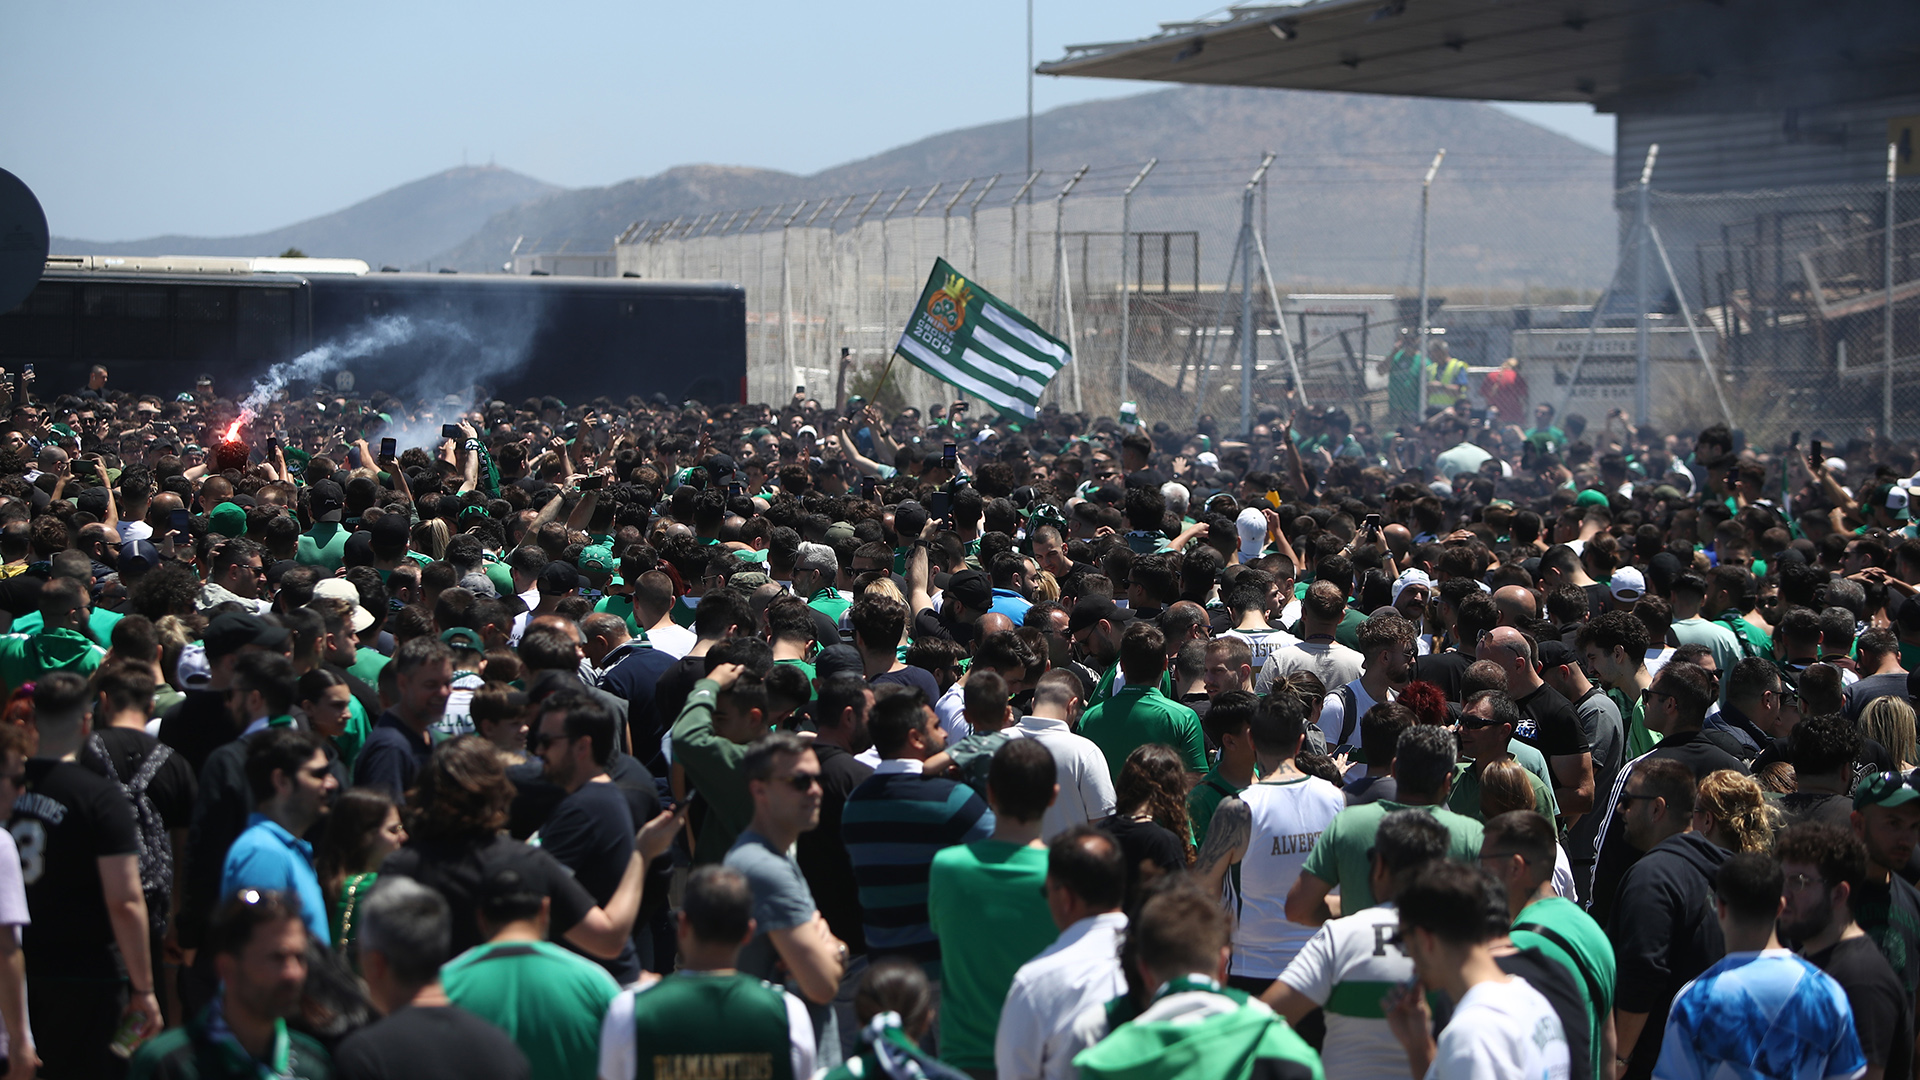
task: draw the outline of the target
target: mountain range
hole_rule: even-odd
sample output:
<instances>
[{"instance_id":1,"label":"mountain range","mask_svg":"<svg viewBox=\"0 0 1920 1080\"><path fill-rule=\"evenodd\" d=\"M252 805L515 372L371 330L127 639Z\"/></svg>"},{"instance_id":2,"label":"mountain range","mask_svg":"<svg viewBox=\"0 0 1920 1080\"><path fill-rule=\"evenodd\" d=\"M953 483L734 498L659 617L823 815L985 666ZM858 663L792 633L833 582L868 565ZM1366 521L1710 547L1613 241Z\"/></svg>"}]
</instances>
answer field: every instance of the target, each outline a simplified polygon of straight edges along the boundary
<instances>
[{"instance_id":1,"label":"mountain range","mask_svg":"<svg viewBox=\"0 0 1920 1080\"><path fill-rule=\"evenodd\" d=\"M1577 284L1611 266L1615 239L1609 156L1481 103L1245 88L1177 87L1054 109L1035 118L1036 167L1046 171L1035 197L1048 200L1075 168L1093 164L1085 194L1117 191L1149 156L1163 163L1135 200L1135 228L1207 228L1212 251L1224 250L1238 221L1240 188L1266 148L1278 154L1268 189L1275 261L1293 269L1281 277L1395 284L1408 274L1421 175L1436 147L1446 146L1449 164L1434 185L1436 276L1487 284ZM415 181L328 215L252 236L205 238L176 236L108 243L55 237L54 251L65 254L274 254L293 246L312 256L360 257L373 265L497 273L513 251L604 251L629 224L857 194L916 187L915 201L930 183L1003 174L995 205L1017 188L1025 163L1024 121L1017 119L950 131L806 176L749 166L689 165L603 187L565 189L504 168L463 166Z\"/></svg>"}]
</instances>

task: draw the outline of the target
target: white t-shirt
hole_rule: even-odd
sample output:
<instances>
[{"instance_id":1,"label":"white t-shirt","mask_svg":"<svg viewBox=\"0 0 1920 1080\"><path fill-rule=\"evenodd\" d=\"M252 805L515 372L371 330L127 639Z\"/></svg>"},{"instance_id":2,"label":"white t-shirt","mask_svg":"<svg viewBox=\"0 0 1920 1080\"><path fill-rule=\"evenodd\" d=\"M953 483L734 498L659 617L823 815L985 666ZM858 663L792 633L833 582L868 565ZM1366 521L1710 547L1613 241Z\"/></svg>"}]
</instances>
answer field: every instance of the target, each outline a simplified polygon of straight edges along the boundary
<instances>
[{"instance_id":1,"label":"white t-shirt","mask_svg":"<svg viewBox=\"0 0 1920 1080\"><path fill-rule=\"evenodd\" d=\"M678 659L683 659L691 650L697 642L697 635L691 630L668 621L667 625L647 630L647 643L654 649Z\"/></svg>"},{"instance_id":2,"label":"white t-shirt","mask_svg":"<svg viewBox=\"0 0 1920 1080\"><path fill-rule=\"evenodd\" d=\"M1272 656L1281 649L1299 644L1299 639L1282 629L1271 629L1264 631L1235 629L1226 631L1219 636L1240 639L1249 645L1251 653L1251 664L1256 680Z\"/></svg>"},{"instance_id":3,"label":"white t-shirt","mask_svg":"<svg viewBox=\"0 0 1920 1080\"><path fill-rule=\"evenodd\" d=\"M964 719L964 684L957 680L934 704L935 712L949 745L967 737L972 733L971 725Z\"/></svg>"},{"instance_id":4,"label":"white t-shirt","mask_svg":"<svg viewBox=\"0 0 1920 1080\"><path fill-rule=\"evenodd\" d=\"M1466 992L1438 1040L1437 1053L1425 1080L1566 1080L1570 1073L1570 1053L1562 1025L1548 1001L1522 978L1512 977L1506 982L1482 982Z\"/></svg>"},{"instance_id":5,"label":"white t-shirt","mask_svg":"<svg viewBox=\"0 0 1920 1080\"><path fill-rule=\"evenodd\" d=\"M1064 720L1027 716L1005 730L1009 736L1035 738L1054 755L1059 794L1042 818L1042 838L1048 841L1075 826L1103 819L1113 814L1116 802L1110 769L1102 751L1090 740L1071 731Z\"/></svg>"},{"instance_id":6,"label":"white t-shirt","mask_svg":"<svg viewBox=\"0 0 1920 1080\"><path fill-rule=\"evenodd\" d=\"M1326 923L1315 932L1279 977L1287 986L1324 1007L1326 1031L1321 1058L1327 1074L1346 1080L1406 1080L1407 1059L1378 1004L1396 985L1405 983L1415 975L1412 962L1390 939L1398 932L1398 910L1388 902Z\"/></svg>"},{"instance_id":7,"label":"white t-shirt","mask_svg":"<svg viewBox=\"0 0 1920 1080\"><path fill-rule=\"evenodd\" d=\"M1332 641L1299 642L1276 651L1267 665L1258 672L1255 682L1255 691L1263 695L1269 693L1273 682L1299 671L1309 671L1322 680L1323 687L1334 687L1346 684L1360 677L1365 662L1358 651Z\"/></svg>"},{"instance_id":8,"label":"white t-shirt","mask_svg":"<svg viewBox=\"0 0 1920 1080\"><path fill-rule=\"evenodd\" d=\"M1312 935L1313 929L1287 920L1284 899L1300 875L1304 863L1324 828L1346 805L1340 788L1314 776L1276 782L1263 780L1238 793L1252 814L1248 849L1240 865L1238 916L1233 934L1232 974L1267 980L1278 976Z\"/></svg>"},{"instance_id":9,"label":"white t-shirt","mask_svg":"<svg viewBox=\"0 0 1920 1080\"><path fill-rule=\"evenodd\" d=\"M21 928L31 923L31 919L24 891L23 874L17 847L11 833L0 827L0 932L12 933L17 948L21 939ZM0 1058L7 1055L9 1046L8 1033L0 1026Z\"/></svg>"}]
</instances>

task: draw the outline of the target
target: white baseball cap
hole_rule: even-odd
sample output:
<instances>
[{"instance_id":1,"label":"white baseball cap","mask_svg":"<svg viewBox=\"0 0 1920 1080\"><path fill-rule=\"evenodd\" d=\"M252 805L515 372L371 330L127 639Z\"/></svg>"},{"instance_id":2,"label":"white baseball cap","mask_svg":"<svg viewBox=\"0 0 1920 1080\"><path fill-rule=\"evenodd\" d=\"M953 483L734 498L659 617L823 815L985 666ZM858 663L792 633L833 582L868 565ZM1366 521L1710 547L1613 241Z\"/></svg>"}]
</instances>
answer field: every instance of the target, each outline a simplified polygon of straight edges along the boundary
<instances>
[{"instance_id":1,"label":"white baseball cap","mask_svg":"<svg viewBox=\"0 0 1920 1080\"><path fill-rule=\"evenodd\" d=\"M1265 516L1258 508L1248 507L1241 510L1236 519L1235 525L1239 540L1239 554L1244 561L1260 557L1266 545L1268 525Z\"/></svg>"},{"instance_id":2,"label":"white baseball cap","mask_svg":"<svg viewBox=\"0 0 1920 1080\"><path fill-rule=\"evenodd\" d=\"M1646 593L1646 584L1644 575L1636 568L1629 566L1615 570L1609 584L1609 590L1614 599L1625 602L1636 601Z\"/></svg>"},{"instance_id":3,"label":"white baseball cap","mask_svg":"<svg viewBox=\"0 0 1920 1080\"><path fill-rule=\"evenodd\" d=\"M1391 597L1392 601L1396 603L1405 589L1410 586L1417 585L1426 589L1430 598L1433 588L1433 583L1429 575L1423 570L1416 568L1410 568L1401 573L1392 586Z\"/></svg>"}]
</instances>

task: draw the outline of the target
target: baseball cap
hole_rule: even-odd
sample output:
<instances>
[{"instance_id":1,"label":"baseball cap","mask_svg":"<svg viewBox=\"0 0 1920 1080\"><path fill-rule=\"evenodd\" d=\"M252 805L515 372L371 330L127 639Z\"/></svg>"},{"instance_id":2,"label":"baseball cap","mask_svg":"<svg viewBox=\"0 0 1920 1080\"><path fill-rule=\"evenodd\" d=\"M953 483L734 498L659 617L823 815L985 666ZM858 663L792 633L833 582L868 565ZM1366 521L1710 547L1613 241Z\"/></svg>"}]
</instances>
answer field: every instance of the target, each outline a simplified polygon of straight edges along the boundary
<instances>
[{"instance_id":1,"label":"baseball cap","mask_svg":"<svg viewBox=\"0 0 1920 1080\"><path fill-rule=\"evenodd\" d=\"M1206 467L1218 468L1219 464L1219 458L1213 451L1202 451L1196 457L1196 464Z\"/></svg>"},{"instance_id":2,"label":"baseball cap","mask_svg":"<svg viewBox=\"0 0 1920 1080\"><path fill-rule=\"evenodd\" d=\"M212 509L207 516L209 531L228 537L238 537L246 531L246 517L245 510L232 502L222 502Z\"/></svg>"},{"instance_id":3,"label":"baseball cap","mask_svg":"<svg viewBox=\"0 0 1920 1080\"><path fill-rule=\"evenodd\" d=\"M969 569L953 574L947 584L944 591L973 611L983 611L992 604L992 591L989 577L980 571Z\"/></svg>"},{"instance_id":4,"label":"baseball cap","mask_svg":"<svg viewBox=\"0 0 1920 1080\"><path fill-rule=\"evenodd\" d=\"M1266 545L1268 530L1268 523L1263 513L1258 508L1248 507L1241 510L1236 518L1235 525L1239 540L1239 552L1242 560L1249 560L1259 557Z\"/></svg>"},{"instance_id":5,"label":"baseball cap","mask_svg":"<svg viewBox=\"0 0 1920 1080\"><path fill-rule=\"evenodd\" d=\"M1098 596L1090 596L1079 599L1070 615L1069 634L1077 634L1082 630L1103 620L1113 622L1121 621L1120 609L1110 599Z\"/></svg>"},{"instance_id":6,"label":"baseball cap","mask_svg":"<svg viewBox=\"0 0 1920 1080\"><path fill-rule=\"evenodd\" d=\"M1625 602L1637 600L1646 593L1646 584L1644 576L1636 567L1622 567L1615 571L1609 583L1609 590L1614 599Z\"/></svg>"},{"instance_id":7,"label":"baseball cap","mask_svg":"<svg viewBox=\"0 0 1920 1080\"><path fill-rule=\"evenodd\" d=\"M1407 587L1416 585L1424 587L1430 596L1433 589L1433 583L1429 575L1423 570L1416 568L1411 568L1401 573L1392 586L1391 599L1396 604L1400 596Z\"/></svg>"},{"instance_id":8,"label":"baseball cap","mask_svg":"<svg viewBox=\"0 0 1920 1080\"><path fill-rule=\"evenodd\" d=\"M1893 513L1896 519L1907 520L1909 516L1909 496L1906 488L1895 484L1882 484L1875 487L1866 501L1870 505L1882 506Z\"/></svg>"},{"instance_id":9,"label":"baseball cap","mask_svg":"<svg viewBox=\"0 0 1920 1080\"><path fill-rule=\"evenodd\" d=\"M825 532L825 539L828 544L837 544L844 540L854 539L856 534L854 525L846 522L835 522L829 526Z\"/></svg>"},{"instance_id":10,"label":"baseball cap","mask_svg":"<svg viewBox=\"0 0 1920 1080\"><path fill-rule=\"evenodd\" d=\"M616 561L610 548L605 545L591 545L583 548L579 558L579 570L591 573L612 573L616 568Z\"/></svg>"},{"instance_id":11,"label":"baseball cap","mask_svg":"<svg viewBox=\"0 0 1920 1080\"><path fill-rule=\"evenodd\" d=\"M563 594L579 588L579 571L573 564L557 559L549 562L541 571L537 580L537 588L541 594Z\"/></svg>"},{"instance_id":12,"label":"baseball cap","mask_svg":"<svg viewBox=\"0 0 1920 1080\"><path fill-rule=\"evenodd\" d=\"M1596 506L1605 507L1610 505L1609 500L1605 493L1595 489L1589 488L1579 492L1575 499L1575 506Z\"/></svg>"},{"instance_id":13,"label":"baseball cap","mask_svg":"<svg viewBox=\"0 0 1920 1080\"><path fill-rule=\"evenodd\" d=\"M287 629L270 625L252 614L230 612L215 617L201 634L205 656L208 661L236 653L247 645L278 649L290 636Z\"/></svg>"},{"instance_id":14,"label":"baseball cap","mask_svg":"<svg viewBox=\"0 0 1920 1080\"><path fill-rule=\"evenodd\" d=\"M833 675L843 673L864 674L864 665L855 646L847 644L834 644L820 651L814 661L816 676L821 679L825 679Z\"/></svg>"},{"instance_id":15,"label":"baseball cap","mask_svg":"<svg viewBox=\"0 0 1920 1080\"><path fill-rule=\"evenodd\" d=\"M440 636L440 640L444 643L478 652L485 652L484 644L478 632L470 628L456 626L444 631Z\"/></svg>"},{"instance_id":16,"label":"baseball cap","mask_svg":"<svg viewBox=\"0 0 1920 1080\"><path fill-rule=\"evenodd\" d=\"M714 482L723 481L734 472L735 466L731 456L716 453L711 455L702 462L702 466Z\"/></svg>"},{"instance_id":17,"label":"baseball cap","mask_svg":"<svg viewBox=\"0 0 1920 1080\"><path fill-rule=\"evenodd\" d=\"M331 480L321 480L312 485L310 491L310 503L313 519L317 521L340 521L344 505L344 494L339 484Z\"/></svg>"},{"instance_id":18,"label":"baseball cap","mask_svg":"<svg viewBox=\"0 0 1920 1080\"><path fill-rule=\"evenodd\" d=\"M1557 667L1580 664L1580 658L1573 648L1562 641L1549 639L1539 643L1537 654L1542 667Z\"/></svg>"},{"instance_id":19,"label":"baseball cap","mask_svg":"<svg viewBox=\"0 0 1920 1080\"><path fill-rule=\"evenodd\" d=\"M466 575L457 582L457 586L464 589L480 598L487 599L498 599L498 591L492 580L483 573L477 571Z\"/></svg>"},{"instance_id":20,"label":"baseball cap","mask_svg":"<svg viewBox=\"0 0 1920 1080\"><path fill-rule=\"evenodd\" d=\"M1920 790L1914 786L1914 774L1904 774L1897 772L1883 772L1865 778L1855 787L1853 798L1853 809L1860 810L1870 806L1895 807L1920 799Z\"/></svg>"},{"instance_id":21,"label":"baseball cap","mask_svg":"<svg viewBox=\"0 0 1920 1080\"><path fill-rule=\"evenodd\" d=\"M160 556L155 545L146 540L128 540L120 545L119 564L123 570L138 566L150 569L160 564Z\"/></svg>"},{"instance_id":22,"label":"baseball cap","mask_svg":"<svg viewBox=\"0 0 1920 1080\"><path fill-rule=\"evenodd\" d=\"M742 571L732 575L727 582L727 587L736 592L749 597L760 587L770 583L770 579L765 573L757 571Z\"/></svg>"},{"instance_id":23,"label":"baseball cap","mask_svg":"<svg viewBox=\"0 0 1920 1080\"><path fill-rule=\"evenodd\" d=\"M343 600L353 605L350 630L356 634L365 630L373 624L375 617L363 606L358 588L345 578L332 577L316 580L313 592L314 598Z\"/></svg>"}]
</instances>

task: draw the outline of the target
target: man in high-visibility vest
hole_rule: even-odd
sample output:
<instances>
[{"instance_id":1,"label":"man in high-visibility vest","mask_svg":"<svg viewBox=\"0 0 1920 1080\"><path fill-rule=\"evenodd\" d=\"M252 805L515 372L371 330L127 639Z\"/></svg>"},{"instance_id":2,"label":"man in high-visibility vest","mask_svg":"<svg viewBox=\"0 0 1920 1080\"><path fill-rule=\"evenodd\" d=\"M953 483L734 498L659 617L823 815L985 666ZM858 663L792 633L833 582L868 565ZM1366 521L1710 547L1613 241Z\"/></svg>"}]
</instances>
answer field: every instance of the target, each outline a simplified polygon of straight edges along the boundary
<instances>
[{"instance_id":1,"label":"man in high-visibility vest","mask_svg":"<svg viewBox=\"0 0 1920 1080\"><path fill-rule=\"evenodd\" d=\"M1430 369L1434 380L1429 384L1428 401L1429 410L1443 410L1451 407L1468 393L1468 363L1451 356L1444 341L1429 339L1429 349L1432 359Z\"/></svg>"}]
</instances>

